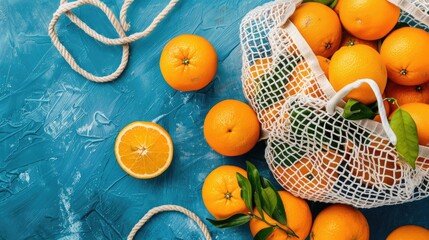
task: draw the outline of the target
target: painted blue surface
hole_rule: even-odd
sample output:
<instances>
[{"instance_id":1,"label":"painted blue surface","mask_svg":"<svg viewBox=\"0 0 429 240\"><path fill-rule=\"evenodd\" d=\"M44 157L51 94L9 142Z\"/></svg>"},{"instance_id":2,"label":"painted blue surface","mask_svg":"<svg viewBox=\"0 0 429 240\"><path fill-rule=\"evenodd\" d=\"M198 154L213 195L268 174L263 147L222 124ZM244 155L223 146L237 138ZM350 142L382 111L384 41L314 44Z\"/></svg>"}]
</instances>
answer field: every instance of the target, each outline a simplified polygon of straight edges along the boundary
<instances>
[{"instance_id":1,"label":"painted blue surface","mask_svg":"<svg viewBox=\"0 0 429 240\"><path fill-rule=\"evenodd\" d=\"M216 167L225 164L244 166L245 159L254 162L265 176L272 177L263 159L264 143L259 143L249 154L234 158L222 157L211 150L203 139L202 129L205 115L215 103L228 98L244 100L240 82L241 56L238 33L240 20L247 12L266 1L259 0L245 1L236 0L220 1L198 0L182 0L149 37L131 44L131 56L128 68L118 80L107 84L95 84L84 79L72 71L52 45L47 34L48 23L59 2L51 0L0 0L0 239L123 239L140 217L153 207L163 204L178 204L193 211L204 220L210 216L204 207L201 197L201 186L206 175ZM113 153L114 139L119 130L129 123L137 120L148 121L156 120L171 134L175 148L174 158L169 170L153 180L138 180L127 175L119 168ZM171 38L182 33L194 33L207 38L215 47L219 60L218 72L213 82L202 91L187 93L173 91L162 78L158 64L161 49ZM58 27L60 37L71 52L91 73L102 74L113 72L119 62L121 48L104 46L88 37L63 16ZM368 219L371 227L371 239L384 239L391 230L402 224L417 224L429 228L429 198L417 202L363 211ZM200 239L202 236L194 223L178 213L164 213L154 217L138 235L138 239ZM168 1L147 0L134 2L129 11L132 33L145 28ZM82 7L74 12L98 31L111 37L117 36L103 13L92 7ZM208 225L214 239L251 239L247 226L225 230L220 230ZM118 13L123 0L105 0L106 4ZM326 205L311 202L314 215Z\"/></svg>"}]
</instances>

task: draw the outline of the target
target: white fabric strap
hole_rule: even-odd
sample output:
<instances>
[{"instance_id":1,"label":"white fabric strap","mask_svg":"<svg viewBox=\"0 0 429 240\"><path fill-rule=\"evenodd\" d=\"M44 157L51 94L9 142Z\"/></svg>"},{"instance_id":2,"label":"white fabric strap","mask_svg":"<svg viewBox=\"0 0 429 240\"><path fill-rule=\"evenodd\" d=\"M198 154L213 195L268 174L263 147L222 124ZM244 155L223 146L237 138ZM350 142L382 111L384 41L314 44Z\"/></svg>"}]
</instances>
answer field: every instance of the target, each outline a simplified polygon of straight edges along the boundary
<instances>
[{"instance_id":1,"label":"white fabric strap","mask_svg":"<svg viewBox=\"0 0 429 240\"><path fill-rule=\"evenodd\" d=\"M353 90L359 88L363 84L367 84L370 86L376 97L378 106L379 113L381 120L382 126L390 141L394 145L396 146L397 138L390 126L388 119L386 115L386 111L384 107L383 98L380 90L376 82L372 79L364 78L365 79L360 79L354 82L349 84L344 87L339 91L328 101L326 106L326 110L329 114L333 114L338 103L348 94Z\"/></svg>"},{"instance_id":2,"label":"white fabric strap","mask_svg":"<svg viewBox=\"0 0 429 240\"><path fill-rule=\"evenodd\" d=\"M48 28L49 35L54 45L70 66L78 73L88 79L95 82L108 82L114 80L119 77L127 66L129 55L129 43L136 41L150 34L156 27L179 1L180 0L171 0L165 8L157 15L149 26L145 30L133 34L129 36L125 35L125 31L129 30L130 25L126 21L127 11L134 0L125 0L120 12L120 20L118 20L109 7L99 0L80 0L73 2L67 2L67 0L60 0L60 5L54 14ZM96 76L88 72L82 68L77 63L74 58L61 42L56 32L55 27L59 19L64 13L75 24L87 34L93 38L107 45L122 45L123 47L121 62L114 72L105 76ZM87 4L95 6L105 13L108 19L119 35L119 38L108 38L98 33L75 15L69 11L71 10Z\"/></svg>"}]
</instances>

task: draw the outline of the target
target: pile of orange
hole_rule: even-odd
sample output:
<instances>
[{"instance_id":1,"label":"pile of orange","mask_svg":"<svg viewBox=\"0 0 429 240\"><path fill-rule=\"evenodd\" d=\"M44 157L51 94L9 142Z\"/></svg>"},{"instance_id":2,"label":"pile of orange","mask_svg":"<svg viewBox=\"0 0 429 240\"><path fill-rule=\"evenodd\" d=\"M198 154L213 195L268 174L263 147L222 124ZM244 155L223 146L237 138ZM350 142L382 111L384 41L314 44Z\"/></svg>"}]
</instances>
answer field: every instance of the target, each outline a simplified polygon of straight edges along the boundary
<instances>
[{"instance_id":1,"label":"pile of orange","mask_svg":"<svg viewBox=\"0 0 429 240\"><path fill-rule=\"evenodd\" d=\"M425 60L429 53L429 33L414 27L405 27L394 30L400 14L399 8L384 0L340 0L334 10L320 3L310 2L301 4L290 18L302 35L316 56L321 68L334 89L338 91L346 85L361 78L370 78L376 82L384 96L395 98L402 109L410 113L416 123L421 145L429 146L429 126L427 122L429 115L429 61ZM237 172L247 178L246 170L235 166L223 165L210 172L205 179L202 188L202 199L209 213L217 219L223 219L238 214L253 214L249 226L253 236L269 226L277 226L266 239L305 239L309 236L311 240L346 239L369 240L369 226L365 217L359 210L347 205L334 204L321 211L313 222L310 209L306 201L285 191L278 192L286 212L287 226L280 224L265 213L264 222L260 220L259 210L249 210L241 196L241 190L237 178ZM135 122L124 127L117 136L114 149L118 163L122 169L133 177L145 179L155 177L163 173L171 164L173 156L173 142L167 131L160 125L150 122ZM210 83L216 74L217 60L215 49L205 38L185 34L172 39L165 47L161 55L160 68L165 80L172 88L182 91L194 91L202 89ZM254 110L248 105L240 101L230 99L219 102L208 111L204 123L203 133L208 144L214 151L225 156L236 156L244 154L252 149L260 138L260 123ZM349 152L350 142L346 140L341 151L334 151L327 146L319 152L310 154L306 153L287 164L274 169L274 175L293 193L304 191L315 193L322 191L329 192L337 180L343 153ZM285 87L290 96L302 91L316 98L322 97L315 80L309 85L302 80L312 77L307 63L303 61L295 65ZM245 91L250 99L256 98L261 86L257 79L271 70L272 58L256 60L250 68L251 73ZM372 186L376 180L390 186L401 181L401 171L386 171L380 168L380 179L375 180L368 173L368 166L353 166L364 171L351 173L365 185ZM260 112L262 128L273 131L277 119L288 118L281 114L284 100L273 103ZM416 226L409 225L396 229L388 236L387 240L406 239L429 239L429 230ZM372 104L376 99L370 88L364 85L347 95L344 100L352 98L364 104ZM402 166L392 166L387 155L373 164L395 169ZM377 147L370 144L366 148L369 155L383 155ZM289 228L300 237L294 238L278 228ZM397 107L386 104L387 112ZM326 171L316 171L323 165ZM374 138L375 142L383 142Z\"/></svg>"},{"instance_id":2,"label":"pile of orange","mask_svg":"<svg viewBox=\"0 0 429 240\"><path fill-rule=\"evenodd\" d=\"M420 110L410 114L417 123L420 145L428 145L429 132L422 124L418 123L418 119L428 117L424 110L428 108L429 100L429 62L426 58L429 54L429 33L419 28L406 26L398 23L400 15L400 8L386 0L339 0L333 9L318 2L309 2L301 4L290 18L317 57L321 67L334 90L338 91L348 84L362 78L369 78L374 80L386 98L395 98L399 106L410 103L422 102L413 106ZM376 99L374 94L368 85L363 85L346 96L344 100L352 98L364 104L374 103ZM389 109L394 110L398 107L394 104L390 103L386 109L389 116ZM380 121L378 116L376 120Z\"/></svg>"},{"instance_id":3,"label":"pile of orange","mask_svg":"<svg viewBox=\"0 0 429 240\"><path fill-rule=\"evenodd\" d=\"M133 122L121 130L116 139L114 150L118 163L123 170L133 177L144 179L153 178L164 172L171 163L173 155L173 143L169 134L162 126L152 122ZM180 91L197 91L208 85L214 78L217 68L217 57L215 49L207 39L193 34L183 34L173 38L165 45L160 58L160 70L166 82L174 89ZM253 148L259 139L260 127L256 114L250 106L240 101L234 100L224 100L214 106L207 114L204 124L204 136L210 146L218 153L227 156L236 156L244 154ZM260 74L269 60L261 62L260 67L255 67L256 74Z\"/></svg>"},{"instance_id":4,"label":"pile of orange","mask_svg":"<svg viewBox=\"0 0 429 240\"><path fill-rule=\"evenodd\" d=\"M402 23L398 23L400 16L400 8L388 1L382 0L339 0L333 9L318 2L306 2L297 7L290 20L296 27L315 55L322 69L334 90L338 91L347 85L359 79L368 78L374 80L377 84L384 98L396 98L397 104L384 100L384 106L387 116L391 115L397 109L397 105L410 114L417 126L419 145L429 146L429 125L422 119L429 119L429 62L425 56L429 56L429 33L417 27L406 26ZM383 159L376 158L373 162L367 160L352 164L354 169L360 169L351 173L366 186L371 186L376 182L391 186L399 182L402 177L402 166L394 163L392 156L382 153L377 146L368 145L363 148L367 151L357 158L367 158L372 155L382 155ZM365 84L347 94L344 100L353 99L367 105L375 104L376 99L375 95L369 85ZM309 178L302 178L294 179L292 185L289 177L287 182L295 193L303 190L295 188L291 185L305 186L307 191L329 187L329 185L323 186L305 184ZM297 170L307 175L313 171L309 168L299 167L293 166L276 169L277 177L281 179L286 171ZM300 79L293 77L286 85L300 85ZM311 179L314 183L323 181L317 181L319 173L313 173ZM305 66L299 74L307 76L309 67ZM296 93L296 89L287 89L289 96ZM379 173L370 175L368 171L375 169ZM305 158L301 158L299 165L305 164ZM381 122L380 116L378 115L373 120ZM417 161L418 166L423 164L420 157ZM301 61L298 66L308 63Z\"/></svg>"},{"instance_id":5,"label":"pile of orange","mask_svg":"<svg viewBox=\"0 0 429 240\"><path fill-rule=\"evenodd\" d=\"M257 235L263 229L275 226L273 231L263 239L274 240L282 240L291 239L304 240L308 237L312 240L338 240L343 239L366 240L370 240L370 228L367 219L360 210L348 205L340 204L334 204L327 207L317 214L316 218L313 220L309 205L306 201L286 191L277 191L284 206L287 221L287 225L282 224L273 219L264 212L264 220L260 220L261 216L256 208L252 212L247 208L245 203L240 194L241 190L237 178L237 174L247 177L246 171L239 167L228 165L222 165L209 173L205 179L202 188L202 196L203 202L210 214L218 220L223 220L237 214L245 214L251 216L249 224L250 231L253 236ZM413 225L405 225L394 230L387 236L387 240L418 240L429 239L429 230L419 226ZM286 229L291 229L298 237L290 236L279 228Z\"/></svg>"}]
</instances>

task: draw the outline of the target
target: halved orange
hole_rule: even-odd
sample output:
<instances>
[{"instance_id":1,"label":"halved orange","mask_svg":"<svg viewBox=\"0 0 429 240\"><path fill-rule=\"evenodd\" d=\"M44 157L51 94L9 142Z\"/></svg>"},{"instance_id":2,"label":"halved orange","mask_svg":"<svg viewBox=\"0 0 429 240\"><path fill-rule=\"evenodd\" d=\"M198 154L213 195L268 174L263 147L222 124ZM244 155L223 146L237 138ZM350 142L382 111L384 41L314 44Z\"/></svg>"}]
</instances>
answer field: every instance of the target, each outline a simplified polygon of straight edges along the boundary
<instances>
[{"instance_id":1,"label":"halved orange","mask_svg":"<svg viewBox=\"0 0 429 240\"><path fill-rule=\"evenodd\" d=\"M114 149L116 158L121 168L130 175L136 178L145 179L156 177L165 171L169 166L172 160L173 154L173 144L170 136L166 130L158 124L151 122L141 122L140 121L131 123L122 129L117 136Z\"/></svg>"}]
</instances>

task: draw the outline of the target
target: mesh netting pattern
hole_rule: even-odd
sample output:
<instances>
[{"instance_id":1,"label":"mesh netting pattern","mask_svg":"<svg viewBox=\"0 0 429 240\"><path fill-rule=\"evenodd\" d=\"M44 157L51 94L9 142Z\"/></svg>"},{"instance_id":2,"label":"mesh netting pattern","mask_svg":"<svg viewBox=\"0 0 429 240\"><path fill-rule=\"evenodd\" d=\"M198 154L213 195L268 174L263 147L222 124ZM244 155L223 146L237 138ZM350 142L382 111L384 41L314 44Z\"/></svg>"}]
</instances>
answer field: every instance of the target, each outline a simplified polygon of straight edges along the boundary
<instances>
[{"instance_id":1,"label":"mesh netting pattern","mask_svg":"<svg viewBox=\"0 0 429 240\"><path fill-rule=\"evenodd\" d=\"M254 9L243 18L240 28L241 45L243 52L242 83L245 96L257 114L267 141L265 156L269 167L279 184L296 196L315 201L350 204L362 208L367 208L402 203L420 199L429 196L429 147L421 146L415 170L400 159L394 146L389 139L381 123L370 120L351 121L342 117L344 101L340 103L334 114L329 114L326 110L327 103L336 93L332 88L308 45L295 27L288 19L301 1L284 0L267 3ZM402 8L400 21L426 30L429 25L429 3L424 0L390 0Z\"/></svg>"}]
</instances>

